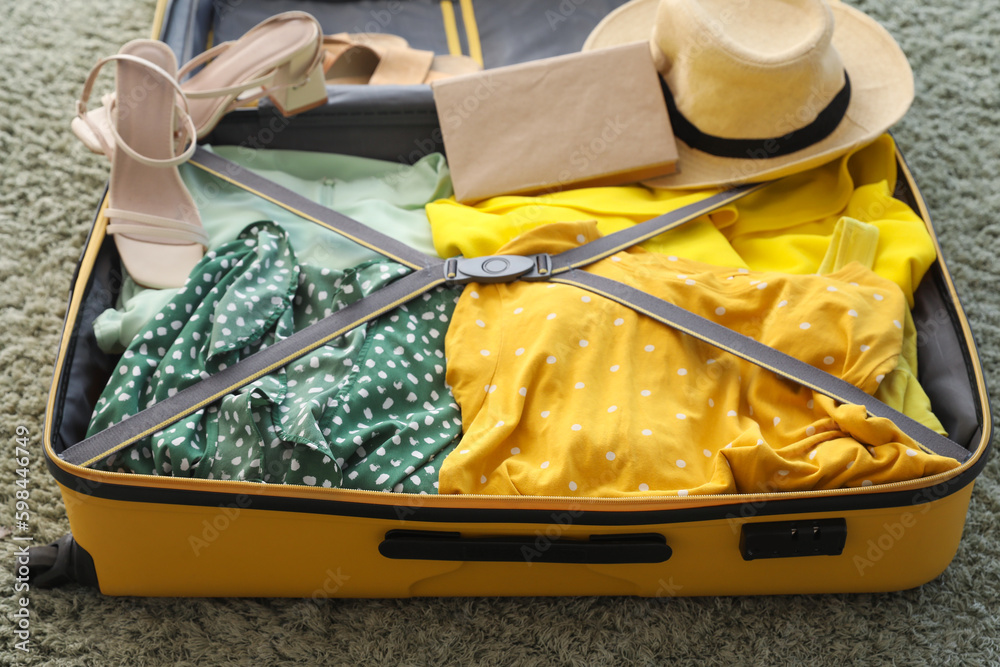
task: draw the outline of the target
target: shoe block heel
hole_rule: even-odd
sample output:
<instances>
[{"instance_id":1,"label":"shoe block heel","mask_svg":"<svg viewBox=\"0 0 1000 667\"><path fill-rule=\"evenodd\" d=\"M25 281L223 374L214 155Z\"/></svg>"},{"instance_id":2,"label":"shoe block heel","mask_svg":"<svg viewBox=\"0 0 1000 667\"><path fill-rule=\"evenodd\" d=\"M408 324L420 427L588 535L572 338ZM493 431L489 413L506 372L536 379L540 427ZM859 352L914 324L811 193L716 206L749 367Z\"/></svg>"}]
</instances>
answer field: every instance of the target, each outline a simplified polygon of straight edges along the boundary
<instances>
[{"instance_id":1,"label":"shoe block heel","mask_svg":"<svg viewBox=\"0 0 1000 667\"><path fill-rule=\"evenodd\" d=\"M295 72L301 72L303 67L312 59L312 54L308 52L301 56L297 56L277 70L273 83L276 86L284 86L268 96L282 114L287 117L318 107L326 103L327 94L322 60L310 71L307 78L297 86L287 86L290 82L298 80Z\"/></svg>"}]
</instances>

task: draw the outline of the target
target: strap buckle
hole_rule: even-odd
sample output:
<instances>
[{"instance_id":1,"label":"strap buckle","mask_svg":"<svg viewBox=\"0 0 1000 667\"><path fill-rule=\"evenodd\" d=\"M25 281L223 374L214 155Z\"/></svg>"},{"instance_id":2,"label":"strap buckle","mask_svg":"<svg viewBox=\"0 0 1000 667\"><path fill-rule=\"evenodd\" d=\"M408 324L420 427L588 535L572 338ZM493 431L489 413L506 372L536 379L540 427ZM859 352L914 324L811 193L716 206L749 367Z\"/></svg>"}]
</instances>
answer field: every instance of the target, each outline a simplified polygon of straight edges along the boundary
<instances>
[{"instance_id":1,"label":"strap buckle","mask_svg":"<svg viewBox=\"0 0 1000 667\"><path fill-rule=\"evenodd\" d=\"M519 279L531 281L543 281L548 279L551 274L552 265L550 255L543 253L529 256L511 255L493 255L473 258L455 257L445 261L443 269L446 283L450 285L463 285L471 282L486 283L506 283Z\"/></svg>"}]
</instances>

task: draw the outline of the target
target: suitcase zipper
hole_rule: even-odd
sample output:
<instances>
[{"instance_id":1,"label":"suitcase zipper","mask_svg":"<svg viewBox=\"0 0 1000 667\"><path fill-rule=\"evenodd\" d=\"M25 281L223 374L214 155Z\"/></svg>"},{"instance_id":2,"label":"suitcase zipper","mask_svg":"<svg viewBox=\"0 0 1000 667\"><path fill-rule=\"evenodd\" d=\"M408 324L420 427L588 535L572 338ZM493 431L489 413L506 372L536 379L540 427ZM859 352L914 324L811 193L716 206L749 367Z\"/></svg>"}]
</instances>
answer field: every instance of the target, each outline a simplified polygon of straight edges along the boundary
<instances>
[{"instance_id":1,"label":"suitcase zipper","mask_svg":"<svg viewBox=\"0 0 1000 667\"><path fill-rule=\"evenodd\" d=\"M305 490L332 493L342 497L328 499L332 501L354 501L363 502L368 498L399 498L401 503L378 503L383 504L402 504L413 498L420 498L422 503L432 498L486 500L501 503L563 503L570 502L583 505L635 505L639 506L683 504L686 510L692 507L783 500L793 500L850 495L866 495L910 488L917 490L930 487L956 476L975 461L977 457L973 457L965 464L952 470L929 477L886 484L859 487L775 493L719 494L691 496L659 496L620 498L549 496L463 494L445 495L391 493L357 489L327 489L296 485L285 485L236 480L211 480L196 478L185 478L100 471L99 475L110 475L126 479L142 480L142 486L149 486L152 480L176 481L182 479L190 479L198 484L207 483L222 489L269 489L284 488L292 490ZM937 500L928 496L927 501Z\"/></svg>"}]
</instances>

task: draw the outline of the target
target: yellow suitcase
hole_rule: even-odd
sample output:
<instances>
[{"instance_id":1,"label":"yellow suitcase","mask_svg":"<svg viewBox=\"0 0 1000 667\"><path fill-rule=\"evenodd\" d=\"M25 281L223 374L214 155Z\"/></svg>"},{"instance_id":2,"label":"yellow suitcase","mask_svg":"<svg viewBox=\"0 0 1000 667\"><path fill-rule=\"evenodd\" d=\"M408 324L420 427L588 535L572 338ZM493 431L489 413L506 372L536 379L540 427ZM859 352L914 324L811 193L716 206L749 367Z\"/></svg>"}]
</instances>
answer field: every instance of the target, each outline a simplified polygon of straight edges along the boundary
<instances>
[{"instance_id":1,"label":"yellow suitcase","mask_svg":"<svg viewBox=\"0 0 1000 667\"><path fill-rule=\"evenodd\" d=\"M74 278L49 399L45 428L45 459L62 492L73 535L32 551L32 575L38 586L77 581L94 585L108 595L197 596L388 597L482 595L630 595L653 596L866 592L898 590L929 582L945 569L957 550L975 478L985 465L992 433L988 397L973 337L941 254L916 293L915 321L922 341L921 378L939 416L966 459L948 474L906 482L853 489L720 496L623 499L553 497L410 495L101 472L62 458L84 435L97 396L117 362L97 348L90 320L115 300L119 284L113 245L105 235L107 220L99 210ZM901 156L898 197L919 212L936 241L923 200ZM380 119L405 146L425 140L428 126L389 117L380 109ZM219 127L235 136L267 117L251 110ZM303 141L308 134L293 124L283 130L283 142Z\"/></svg>"}]
</instances>

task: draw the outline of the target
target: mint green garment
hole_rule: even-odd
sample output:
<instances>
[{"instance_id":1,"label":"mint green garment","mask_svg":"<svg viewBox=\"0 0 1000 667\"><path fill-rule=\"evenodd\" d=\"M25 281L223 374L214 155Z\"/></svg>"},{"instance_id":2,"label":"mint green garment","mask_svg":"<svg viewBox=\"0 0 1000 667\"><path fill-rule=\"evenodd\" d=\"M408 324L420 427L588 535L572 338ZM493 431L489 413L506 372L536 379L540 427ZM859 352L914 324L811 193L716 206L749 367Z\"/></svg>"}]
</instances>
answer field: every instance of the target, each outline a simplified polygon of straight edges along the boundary
<instances>
[{"instance_id":1,"label":"mint green garment","mask_svg":"<svg viewBox=\"0 0 1000 667\"><path fill-rule=\"evenodd\" d=\"M358 157L299 151L260 150L243 147L221 146L211 149L217 154L322 205L355 219L422 252L436 257L429 223L424 210L427 203L452 194L450 177L443 155L433 154L425 157L413 166ZM346 269L381 256L310 221L302 219L277 205L225 182L191 165L182 165L181 174L198 208L213 248L237 237L247 225L263 220L275 221L286 230L300 262L337 270Z\"/></svg>"},{"instance_id":2,"label":"mint green garment","mask_svg":"<svg viewBox=\"0 0 1000 667\"><path fill-rule=\"evenodd\" d=\"M106 310L92 322L98 345L103 351L111 353L123 351L148 322L171 300L178 290L174 289L149 289L138 286L131 278L126 276L122 282L117 307Z\"/></svg>"},{"instance_id":3,"label":"mint green garment","mask_svg":"<svg viewBox=\"0 0 1000 667\"><path fill-rule=\"evenodd\" d=\"M231 146L207 147L215 153L318 203L351 217L422 252L436 257L430 227L424 209L426 203L452 195L451 179L444 157L439 154L431 154L410 165L358 157L301 151L263 150ZM277 205L225 182L190 164L180 165L180 173L197 206L212 249L234 239L250 224L265 220L276 222L285 230L300 262L333 270L344 270L382 256L310 221L300 218ZM116 309L105 311L94 323L98 344L105 352L121 352L136 335L176 293L177 289L153 290L140 287L126 277Z\"/></svg>"}]
</instances>

